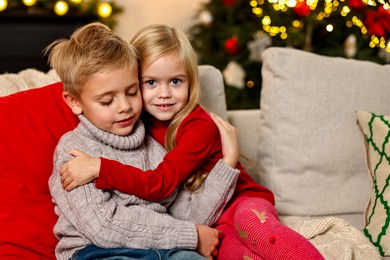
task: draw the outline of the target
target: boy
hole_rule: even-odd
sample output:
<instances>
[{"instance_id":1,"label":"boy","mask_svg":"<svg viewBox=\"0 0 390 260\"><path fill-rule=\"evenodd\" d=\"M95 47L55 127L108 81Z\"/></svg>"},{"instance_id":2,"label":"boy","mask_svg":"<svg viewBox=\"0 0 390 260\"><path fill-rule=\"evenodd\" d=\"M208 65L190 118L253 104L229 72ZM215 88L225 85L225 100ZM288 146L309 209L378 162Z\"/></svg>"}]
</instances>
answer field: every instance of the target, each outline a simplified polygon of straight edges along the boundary
<instances>
[{"instance_id":1,"label":"boy","mask_svg":"<svg viewBox=\"0 0 390 260\"><path fill-rule=\"evenodd\" d=\"M89 183L68 192L62 188L60 173L61 165L72 158L67 152L71 149L77 149L96 157L103 157L139 167L144 170L153 169L163 158L165 151L155 140L145 134L144 125L139 119L142 108L142 102L138 79L138 58L136 50L107 27L99 23L93 23L76 30L69 40L60 39L52 43L47 49L51 66L55 69L64 85L63 98L74 114L78 115L80 122L76 128L62 137L55 150L53 173L49 180L50 191L55 205L55 210L59 218L54 228L54 232L59 241L55 251L58 259L89 259L119 256L124 258L139 259L146 257L153 259L158 256L164 259L205 259L192 250L196 250L208 259L212 259L212 255L216 255L221 234L218 230L202 225L177 219L183 215L179 212L169 211L169 206L179 203L191 207L206 205L204 210L199 208L199 214L219 215L224 205L220 205L221 201L226 204L231 197L239 172L227 165L221 160L211 172L202 193L206 193L207 201L195 202L203 197L194 195L192 202L176 199L177 191L159 203L151 202L118 191L100 190L95 188L94 183Z\"/></svg>"}]
</instances>

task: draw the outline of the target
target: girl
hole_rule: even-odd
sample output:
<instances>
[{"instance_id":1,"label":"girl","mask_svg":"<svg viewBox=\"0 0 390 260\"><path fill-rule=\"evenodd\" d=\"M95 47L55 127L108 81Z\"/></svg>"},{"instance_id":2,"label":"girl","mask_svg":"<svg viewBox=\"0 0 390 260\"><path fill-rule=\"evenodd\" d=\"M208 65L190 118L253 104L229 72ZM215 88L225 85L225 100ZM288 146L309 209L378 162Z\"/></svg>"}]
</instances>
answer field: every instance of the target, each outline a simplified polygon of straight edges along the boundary
<instances>
[{"instance_id":1,"label":"girl","mask_svg":"<svg viewBox=\"0 0 390 260\"><path fill-rule=\"evenodd\" d=\"M196 192L201 186L208 173L222 156L221 142L218 130L206 111L198 103L200 88L197 67L197 57L186 35L177 29L162 25L152 25L143 29L133 38L132 43L139 52L141 61L140 70L140 81L144 107L143 119L150 134L167 149L168 153L156 169L139 174L139 169L102 158L93 158L75 151L71 153L77 157L63 168L64 186L67 190L98 177L95 183L96 187L103 189L116 189L149 200L159 200L168 195L184 180L183 186L190 192ZM219 259L324 259L311 243L296 232L280 223L274 205L274 198L272 192L256 183L241 166L237 164L240 174L232 199L218 219L208 219L205 223L223 231L225 236L219 248ZM79 169L92 162L82 173ZM115 172L122 174L109 174Z\"/></svg>"}]
</instances>

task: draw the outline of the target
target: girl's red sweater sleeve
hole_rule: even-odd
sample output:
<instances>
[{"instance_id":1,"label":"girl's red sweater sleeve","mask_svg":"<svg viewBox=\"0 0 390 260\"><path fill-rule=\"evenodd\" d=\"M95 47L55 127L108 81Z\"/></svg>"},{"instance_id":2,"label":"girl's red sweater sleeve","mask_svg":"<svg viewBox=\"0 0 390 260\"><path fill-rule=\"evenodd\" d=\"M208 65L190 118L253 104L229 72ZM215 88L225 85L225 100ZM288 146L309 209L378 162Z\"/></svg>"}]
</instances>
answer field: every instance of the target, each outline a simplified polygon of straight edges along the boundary
<instances>
[{"instance_id":1,"label":"girl's red sweater sleeve","mask_svg":"<svg viewBox=\"0 0 390 260\"><path fill-rule=\"evenodd\" d=\"M208 117L193 117L189 116L182 122L177 135L177 145L171 152L167 153L163 160L155 170L151 170L143 171L137 168L111 160L101 158L101 166L98 179L95 184L97 188L106 189L116 189L122 192L132 194L146 200L157 201L169 195L184 179L201 166L221 149L219 132L212 120ZM222 158L221 153L217 157ZM207 167L207 171L212 170Z\"/></svg>"}]
</instances>

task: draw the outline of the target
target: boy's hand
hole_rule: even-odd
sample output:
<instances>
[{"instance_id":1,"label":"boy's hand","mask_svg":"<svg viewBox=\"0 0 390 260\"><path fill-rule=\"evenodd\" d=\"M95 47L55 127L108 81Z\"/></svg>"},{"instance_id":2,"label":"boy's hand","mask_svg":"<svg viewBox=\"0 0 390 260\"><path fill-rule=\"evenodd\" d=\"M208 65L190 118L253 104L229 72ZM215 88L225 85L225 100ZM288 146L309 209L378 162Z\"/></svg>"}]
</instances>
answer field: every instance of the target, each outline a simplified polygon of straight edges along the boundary
<instances>
[{"instance_id":1,"label":"boy's hand","mask_svg":"<svg viewBox=\"0 0 390 260\"><path fill-rule=\"evenodd\" d=\"M67 191L70 191L76 187L87 183L92 181L98 177L101 161L100 163L100 158L95 158L88 155L78 150L73 149L68 152L69 154L75 157L75 158L63 164L60 170L61 179L63 188Z\"/></svg>"},{"instance_id":2,"label":"boy's hand","mask_svg":"<svg viewBox=\"0 0 390 260\"><path fill-rule=\"evenodd\" d=\"M209 114L217 126L219 130L221 138L222 146L223 159L225 163L235 169L239 156L239 149L237 133L239 131L233 126L229 123L218 116L212 113Z\"/></svg>"},{"instance_id":3,"label":"boy's hand","mask_svg":"<svg viewBox=\"0 0 390 260\"><path fill-rule=\"evenodd\" d=\"M218 247L220 243L220 239L222 239L224 235L223 234L220 230L208 227L208 226L197 224L196 227L197 227L198 235L198 241L197 252L208 259L209 260L211 260L218 255Z\"/></svg>"}]
</instances>

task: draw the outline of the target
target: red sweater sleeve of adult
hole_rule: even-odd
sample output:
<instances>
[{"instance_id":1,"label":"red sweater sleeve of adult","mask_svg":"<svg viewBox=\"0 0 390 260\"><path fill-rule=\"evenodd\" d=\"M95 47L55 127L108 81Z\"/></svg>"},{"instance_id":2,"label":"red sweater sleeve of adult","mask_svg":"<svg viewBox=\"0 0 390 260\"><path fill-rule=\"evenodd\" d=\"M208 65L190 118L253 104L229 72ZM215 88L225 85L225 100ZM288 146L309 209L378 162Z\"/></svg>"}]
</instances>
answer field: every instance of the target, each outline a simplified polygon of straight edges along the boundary
<instances>
[{"instance_id":1,"label":"red sweater sleeve of adult","mask_svg":"<svg viewBox=\"0 0 390 260\"><path fill-rule=\"evenodd\" d=\"M106 189L116 189L122 192L134 195L145 200L156 201L160 200L172 193L177 186L188 176L203 165L212 156L221 148L220 145L214 145L216 140L220 141L219 131L213 121L207 116L193 116L189 115L182 123L179 128L176 140L177 144L173 150L166 154L163 160L155 170L150 170L144 171L128 165L124 165L116 161L101 158L101 166L98 179L95 184L97 188Z\"/></svg>"}]
</instances>

